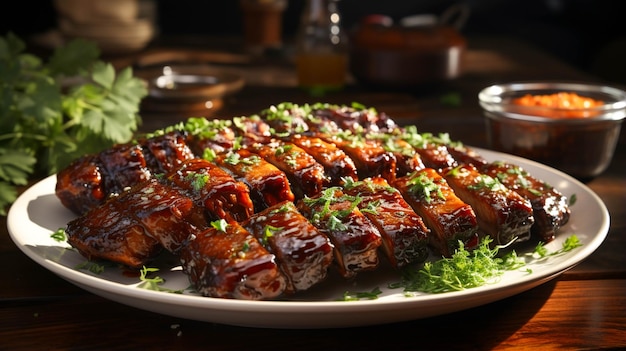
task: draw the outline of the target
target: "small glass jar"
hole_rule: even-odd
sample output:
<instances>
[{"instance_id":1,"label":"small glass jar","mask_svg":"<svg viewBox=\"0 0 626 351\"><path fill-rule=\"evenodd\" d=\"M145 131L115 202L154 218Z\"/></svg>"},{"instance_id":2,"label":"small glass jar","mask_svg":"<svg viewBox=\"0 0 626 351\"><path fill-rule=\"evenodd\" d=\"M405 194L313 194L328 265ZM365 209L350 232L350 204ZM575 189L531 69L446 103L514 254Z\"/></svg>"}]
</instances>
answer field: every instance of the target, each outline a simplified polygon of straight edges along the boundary
<instances>
[{"instance_id":1,"label":"small glass jar","mask_svg":"<svg viewBox=\"0 0 626 351\"><path fill-rule=\"evenodd\" d=\"M329 91L342 89L345 85L348 63L348 51L347 38L341 26L341 17L338 10L338 0L307 0L302 15L296 39L296 46L295 61L299 86L309 91L316 96Z\"/></svg>"},{"instance_id":2,"label":"small glass jar","mask_svg":"<svg viewBox=\"0 0 626 351\"><path fill-rule=\"evenodd\" d=\"M489 145L492 149L537 161L561 170L581 180L588 180L602 173L610 164L618 142L622 123L626 116L626 91L616 88L603 85L569 82L513 82L513 83L493 85L482 90L478 97L486 118L487 136ZM537 106L518 103L518 99L529 96L536 97L559 95L564 93L573 94L582 98L595 100L602 103L587 107L570 106L565 108L560 106Z\"/></svg>"}]
</instances>

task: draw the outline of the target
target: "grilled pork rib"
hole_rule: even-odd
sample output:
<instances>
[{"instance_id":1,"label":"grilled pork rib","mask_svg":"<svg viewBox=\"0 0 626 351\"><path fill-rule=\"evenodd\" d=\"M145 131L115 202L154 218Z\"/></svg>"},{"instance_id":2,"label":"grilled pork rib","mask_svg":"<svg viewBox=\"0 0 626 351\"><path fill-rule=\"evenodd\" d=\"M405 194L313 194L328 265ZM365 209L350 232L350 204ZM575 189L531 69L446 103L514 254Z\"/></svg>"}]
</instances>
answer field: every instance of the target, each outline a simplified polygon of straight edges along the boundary
<instances>
[{"instance_id":1,"label":"grilled pork rib","mask_svg":"<svg viewBox=\"0 0 626 351\"><path fill-rule=\"evenodd\" d=\"M275 256L266 250L256 237L237 222L231 222L220 228L212 227L198 233L194 237L180 252L180 259L183 270L188 276L198 292L205 296L213 297L258 300L275 298L282 294L287 286L286 280L275 261Z\"/></svg>"},{"instance_id":2,"label":"grilled pork rib","mask_svg":"<svg viewBox=\"0 0 626 351\"><path fill-rule=\"evenodd\" d=\"M255 235L264 246L272 253L276 255L278 264L287 279L286 293L293 293L306 290L325 279L333 258L333 246L328 237L322 233L307 220L296 208L293 202L286 201L268 208L254 215L242 224L248 230Z\"/></svg>"},{"instance_id":3,"label":"grilled pork rib","mask_svg":"<svg viewBox=\"0 0 626 351\"><path fill-rule=\"evenodd\" d=\"M397 162L393 153L386 150L376 140L367 139L364 135L347 132L330 135L319 134L318 136L326 141L334 144L348 155L353 161L356 167L358 178L363 179L369 177L380 176L391 182L395 179L396 175Z\"/></svg>"},{"instance_id":4,"label":"grilled pork rib","mask_svg":"<svg viewBox=\"0 0 626 351\"><path fill-rule=\"evenodd\" d=\"M345 193L361 199L357 206L376 227L380 232L382 240L382 248L391 265L396 268L400 268L410 263L422 263L428 256L428 247L427 249L429 231L422 220L402 197L398 190L394 188L382 177L374 177L355 182L346 182L344 189Z\"/></svg>"},{"instance_id":5,"label":"grilled pork rib","mask_svg":"<svg viewBox=\"0 0 626 351\"><path fill-rule=\"evenodd\" d=\"M280 170L275 166L259 156L246 149L239 149L215 155L212 161L227 171L236 179L246 184L250 191L250 195L254 205L254 212L258 212L279 203L286 201L294 201L295 197L291 189L289 182L285 173Z\"/></svg>"},{"instance_id":6,"label":"grilled pork rib","mask_svg":"<svg viewBox=\"0 0 626 351\"><path fill-rule=\"evenodd\" d=\"M444 256L450 256L459 245L459 241L467 248L473 248L478 242L478 224L475 212L470 205L460 199L442 176L432 168L427 168L397 179L393 184L400 192L417 214L421 216L427 226L431 231L428 243Z\"/></svg>"},{"instance_id":7,"label":"grilled pork rib","mask_svg":"<svg viewBox=\"0 0 626 351\"><path fill-rule=\"evenodd\" d=\"M102 205L69 222L65 230L69 243L88 259L104 259L135 268L139 268L151 260L165 248L173 253L178 252L197 227L202 227L205 219L198 211L191 199L181 195L179 191L163 185L154 178L141 183L115 197L110 198Z\"/></svg>"},{"instance_id":8,"label":"grilled pork rib","mask_svg":"<svg viewBox=\"0 0 626 351\"><path fill-rule=\"evenodd\" d=\"M176 167L183 161L195 157L185 142L183 135L179 132L172 132L148 138L144 138L136 142L118 145L94 155L90 155L79 158L57 174L56 193L62 204L77 214L81 214L103 203L109 196L118 194L126 188L151 178L153 174L165 172Z\"/></svg>"},{"instance_id":9,"label":"grilled pork rib","mask_svg":"<svg viewBox=\"0 0 626 351\"><path fill-rule=\"evenodd\" d=\"M479 226L483 231L493 238L494 242L499 245L505 245L515 241L527 241L530 237L530 229L534 222L532 208L529 201L517 193L507 188L495 178L479 172L474 165L461 165L453 168L446 169L442 173L447 182L458 196L472 207L476 214Z\"/></svg>"},{"instance_id":10,"label":"grilled pork rib","mask_svg":"<svg viewBox=\"0 0 626 351\"><path fill-rule=\"evenodd\" d=\"M297 199L317 194L330 182L324 171L323 166L301 148L292 143L274 140L266 144L253 144L250 149L285 173L290 181L292 191Z\"/></svg>"},{"instance_id":11,"label":"grilled pork rib","mask_svg":"<svg viewBox=\"0 0 626 351\"><path fill-rule=\"evenodd\" d=\"M343 178L347 177L357 181L357 170L353 160L342 150L332 143L325 141L318 137L297 134L289 136L288 140L301 148L311 155L323 166L329 179L329 185L339 185L343 183Z\"/></svg>"},{"instance_id":12,"label":"grilled pork rib","mask_svg":"<svg viewBox=\"0 0 626 351\"><path fill-rule=\"evenodd\" d=\"M203 208L209 221L220 219L225 219L229 221L242 221L248 218L255 211L248 187L243 183L234 179L231 175L216 165L204 159L195 158L186 161L176 169L164 175L162 179L170 186L178 189L195 202L199 208Z\"/></svg>"},{"instance_id":13,"label":"grilled pork rib","mask_svg":"<svg viewBox=\"0 0 626 351\"><path fill-rule=\"evenodd\" d=\"M485 163L480 169L486 174L497 179L508 188L518 193L522 196L530 201L533 211L534 223L530 232L540 240L547 243L554 239L559 229L568 222L571 213L568 204L568 199L552 186L534 177L519 166L504 162Z\"/></svg>"},{"instance_id":14,"label":"grilled pork rib","mask_svg":"<svg viewBox=\"0 0 626 351\"><path fill-rule=\"evenodd\" d=\"M355 197L346 195L342 192L340 187L329 187L313 197L307 197L298 201L297 208L311 223L330 238L334 247L335 262L339 272L344 278L352 278L360 272L376 268L379 263L378 249L382 242L381 236L378 230L357 207L359 200Z\"/></svg>"}]
</instances>

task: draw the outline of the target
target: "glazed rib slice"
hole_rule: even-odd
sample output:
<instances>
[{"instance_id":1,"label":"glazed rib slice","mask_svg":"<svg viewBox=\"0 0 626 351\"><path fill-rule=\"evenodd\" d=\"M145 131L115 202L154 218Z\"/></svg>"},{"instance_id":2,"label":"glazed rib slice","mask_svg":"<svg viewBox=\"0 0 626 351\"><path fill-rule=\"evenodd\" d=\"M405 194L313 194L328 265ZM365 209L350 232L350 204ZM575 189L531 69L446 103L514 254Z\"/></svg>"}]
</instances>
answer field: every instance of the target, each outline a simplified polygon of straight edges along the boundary
<instances>
[{"instance_id":1,"label":"glazed rib slice","mask_svg":"<svg viewBox=\"0 0 626 351\"><path fill-rule=\"evenodd\" d=\"M356 167L359 179L370 177L380 176L392 182L396 176L397 161L393 153L388 151L376 141L367 138L362 134L353 133L349 131L344 131L331 135L319 134L318 136L326 141L334 144L340 149L344 151L353 161Z\"/></svg>"},{"instance_id":2,"label":"glazed rib slice","mask_svg":"<svg viewBox=\"0 0 626 351\"><path fill-rule=\"evenodd\" d=\"M396 176L401 177L409 174L415 171L425 168L424 162L422 161L422 157L412 145L405 140L400 138L397 133L388 132L390 133L370 133L366 136L373 140L377 140L385 150L392 153L396 159Z\"/></svg>"},{"instance_id":3,"label":"glazed rib slice","mask_svg":"<svg viewBox=\"0 0 626 351\"><path fill-rule=\"evenodd\" d=\"M339 105L325 103L305 104L300 105L292 103L284 102L259 112L259 116L270 124L277 134L313 134L317 133L334 134L335 132L348 130L354 132L378 132L391 130L396 127L395 123L387 114L355 104L351 106Z\"/></svg>"},{"instance_id":4,"label":"glazed rib slice","mask_svg":"<svg viewBox=\"0 0 626 351\"><path fill-rule=\"evenodd\" d=\"M382 242L382 248L393 267L399 268L411 263L417 263L425 261L428 255L428 237L429 231L422 220L404 199L396 188L391 187L385 179L380 177L374 177L355 182L347 182L344 186L344 193L363 199L358 203L358 207L377 228L381 234Z\"/></svg>"},{"instance_id":5,"label":"glazed rib slice","mask_svg":"<svg viewBox=\"0 0 626 351\"><path fill-rule=\"evenodd\" d=\"M305 290L325 279L333 258L333 246L329 238L312 225L296 208L293 202L287 201L275 205L255 214L241 225L255 235L264 246L272 253L276 255L277 261L288 282L286 292L291 293Z\"/></svg>"},{"instance_id":6,"label":"glazed rib slice","mask_svg":"<svg viewBox=\"0 0 626 351\"><path fill-rule=\"evenodd\" d=\"M88 155L78 159L57 173L56 193L62 204L77 214L81 214L103 203L109 196L118 194L126 188L151 178L154 174L168 171L178 166L183 161L194 157L182 134L178 132L171 132L147 138L143 138L131 143L116 145L111 148L96 154Z\"/></svg>"},{"instance_id":7,"label":"glazed rib slice","mask_svg":"<svg viewBox=\"0 0 626 351\"><path fill-rule=\"evenodd\" d=\"M138 144L142 147L147 167L152 174L165 173L179 166L183 161L196 157L186 142L186 137L184 133L178 131L175 131L150 137L144 137L138 140Z\"/></svg>"},{"instance_id":8,"label":"glazed rib slice","mask_svg":"<svg viewBox=\"0 0 626 351\"><path fill-rule=\"evenodd\" d=\"M134 144L117 145L98 154L81 157L57 173L56 194L63 205L78 214L82 214L94 207L104 203L109 196L120 193L126 188L150 178L151 173L147 166L143 151L140 145Z\"/></svg>"},{"instance_id":9,"label":"glazed rib slice","mask_svg":"<svg viewBox=\"0 0 626 351\"><path fill-rule=\"evenodd\" d=\"M68 166L57 173L57 181L55 187L55 192L57 197L64 206L79 215L83 214L95 207L104 203L109 195L108 190L104 185L100 168L100 164L96 155L86 155L75 160Z\"/></svg>"},{"instance_id":10,"label":"glazed rib slice","mask_svg":"<svg viewBox=\"0 0 626 351\"><path fill-rule=\"evenodd\" d=\"M378 266L379 259L377 250L382 243L381 235L378 230L357 207L360 199L343 193L339 187L330 187L313 197L307 197L297 202L297 208L312 224L329 237L334 247L334 255L339 273L346 278L355 277L360 271L371 270Z\"/></svg>"},{"instance_id":11,"label":"glazed rib slice","mask_svg":"<svg viewBox=\"0 0 626 351\"><path fill-rule=\"evenodd\" d=\"M255 144L251 146L251 150L275 166L286 174L289 180L292 192L294 193L296 199L300 199L306 196L311 196L320 192L329 182L325 174L323 166L301 148L292 143L274 140L265 144Z\"/></svg>"},{"instance_id":12,"label":"glazed rib slice","mask_svg":"<svg viewBox=\"0 0 626 351\"><path fill-rule=\"evenodd\" d=\"M263 110L259 113L259 117L269 125L276 136L285 137L291 135L307 133L309 130L309 123L311 118L312 118L310 105L300 105L284 102Z\"/></svg>"},{"instance_id":13,"label":"glazed rib slice","mask_svg":"<svg viewBox=\"0 0 626 351\"><path fill-rule=\"evenodd\" d=\"M477 216L478 224L482 230L492 237L496 244L505 245L514 242L527 241L530 237L530 229L534 222L531 204L528 200L517 193L507 188L495 178L485 174L481 174L474 165L461 165L443 171L443 176L459 197L473 208Z\"/></svg>"},{"instance_id":14,"label":"glazed rib slice","mask_svg":"<svg viewBox=\"0 0 626 351\"><path fill-rule=\"evenodd\" d=\"M191 199L183 196L177 191L161 184L155 178L136 185L118 196L112 197L102 205L69 222L66 228L68 242L88 259L104 259L138 269L155 257L164 248L175 254L195 231L205 223Z\"/></svg>"},{"instance_id":15,"label":"glazed rib slice","mask_svg":"<svg viewBox=\"0 0 626 351\"><path fill-rule=\"evenodd\" d=\"M443 256L450 256L459 246L459 241L468 249L474 248L478 243L478 224L475 212L470 205L461 200L442 176L432 168L426 168L403 177L399 177L392 185L399 190L403 197L421 218L431 231L429 237L429 244Z\"/></svg>"},{"instance_id":16,"label":"glazed rib slice","mask_svg":"<svg viewBox=\"0 0 626 351\"><path fill-rule=\"evenodd\" d=\"M420 156L425 166L439 171L446 168L458 165L458 163L449 151L446 142L450 140L446 133L436 136L431 133L418 133L416 126L408 126L399 131L399 138L410 144Z\"/></svg>"},{"instance_id":17,"label":"glazed rib slice","mask_svg":"<svg viewBox=\"0 0 626 351\"><path fill-rule=\"evenodd\" d=\"M354 104L350 106L342 105L336 105L325 103L317 103L310 106L312 118L310 120L319 124L322 128L329 129L324 125L330 123L336 124L340 130L361 131L366 133L375 132L373 133L390 131L398 127L396 123L385 113L360 105Z\"/></svg>"},{"instance_id":18,"label":"glazed rib slice","mask_svg":"<svg viewBox=\"0 0 626 351\"><path fill-rule=\"evenodd\" d=\"M233 117L233 127L237 136L239 145L245 148L258 143L263 144L269 143L273 140L275 132L271 126L257 115L251 116Z\"/></svg>"},{"instance_id":19,"label":"glazed rib slice","mask_svg":"<svg viewBox=\"0 0 626 351\"><path fill-rule=\"evenodd\" d=\"M449 154L456 160L456 165L465 164L471 164L479 168L483 165L489 163L477 151L460 143L451 142L446 144L447 149Z\"/></svg>"},{"instance_id":20,"label":"glazed rib slice","mask_svg":"<svg viewBox=\"0 0 626 351\"><path fill-rule=\"evenodd\" d=\"M293 201L295 198L286 175L274 165L266 161L258 155L253 153L246 149L240 149L218 154L217 153L212 161L230 173L237 180L244 182L250 190L250 196L254 204L254 211L257 212L274 205L286 201Z\"/></svg>"},{"instance_id":21,"label":"glazed rib slice","mask_svg":"<svg viewBox=\"0 0 626 351\"><path fill-rule=\"evenodd\" d=\"M532 176L522 168L520 166L504 162L485 163L480 168L484 173L497 179L508 188L516 192L530 201L532 208L535 222L531 228L531 234L544 242L549 242L553 240L559 229L569 221L570 215L570 211L567 197L550 185Z\"/></svg>"},{"instance_id":22,"label":"glazed rib slice","mask_svg":"<svg viewBox=\"0 0 626 351\"><path fill-rule=\"evenodd\" d=\"M198 157L202 157L206 150L210 150L215 153L221 153L232 149L235 145L237 141L236 134L231 120L209 119L198 117L192 117L187 119L184 123L179 124L172 127L176 130L184 131L187 138L187 142L193 153Z\"/></svg>"},{"instance_id":23,"label":"glazed rib slice","mask_svg":"<svg viewBox=\"0 0 626 351\"><path fill-rule=\"evenodd\" d=\"M266 250L255 237L237 222L227 223L220 219L215 226L198 232L192 240L180 250L180 259L183 270L188 275L191 282L199 293L205 296L213 297L258 300L275 298L284 292L286 285L286 281L275 261L275 256Z\"/></svg>"},{"instance_id":24,"label":"glazed rib slice","mask_svg":"<svg viewBox=\"0 0 626 351\"><path fill-rule=\"evenodd\" d=\"M335 144L327 142L317 137L298 134L290 136L287 140L296 145L315 158L315 160L322 164L329 179L329 185L340 185L342 182L342 178L349 178L355 180L357 179L357 172L356 167L352 159L346 155L344 151L338 148Z\"/></svg>"},{"instance_id":25,"label":"glazed rib slice","mask_svg":"<svg viewBox=\"0 0 626 351\"><path fill-rule=\"evenodd\" d=\"M248 187L242 182L236 180L227 172L209 161L199 158L184 161L180 167L164 175L163 179L168 185L180 190L194 201L196 205L204 209L208 221L219 219L224 219L228 221L241 221L247 219L255 211Z\"/></svg>"}]
</instances>

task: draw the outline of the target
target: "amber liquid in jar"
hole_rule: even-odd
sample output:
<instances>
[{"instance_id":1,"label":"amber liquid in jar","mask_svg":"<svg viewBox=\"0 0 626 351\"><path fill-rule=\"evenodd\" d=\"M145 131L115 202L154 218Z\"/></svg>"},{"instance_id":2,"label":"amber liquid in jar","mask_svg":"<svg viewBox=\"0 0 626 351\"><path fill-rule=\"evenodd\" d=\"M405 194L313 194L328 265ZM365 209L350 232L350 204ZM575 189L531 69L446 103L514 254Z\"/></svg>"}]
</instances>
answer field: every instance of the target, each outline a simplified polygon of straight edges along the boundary
<instances>
[{"instance_id":1,"label":"amber liquid in jar","mask_svg":"<svg viewBox=\"0 0 626 351\"><path fill-rule=\"evenodd\" d=\"M347 38L344 34L340 24L340 17L337 5L337 0L307 0L302 14L297 37L295 60L296 70L299 86L314 95L322 95L326 92L341 89L345 85L348 66Z\"/></svg>"},{"instance_id":2,"label":"amber liquid in jar","mask_svg":"<svg viewBox=\"0 0 626 351\"><path fill-rule=\"evenodd\" d=\"M299 85L303 88L311 90L334 90L341 89L345 84L347 68L347 55L340 53L312 53L300 54L296 56L296 62L297 74Z\"/></svg>"}]
</instances>

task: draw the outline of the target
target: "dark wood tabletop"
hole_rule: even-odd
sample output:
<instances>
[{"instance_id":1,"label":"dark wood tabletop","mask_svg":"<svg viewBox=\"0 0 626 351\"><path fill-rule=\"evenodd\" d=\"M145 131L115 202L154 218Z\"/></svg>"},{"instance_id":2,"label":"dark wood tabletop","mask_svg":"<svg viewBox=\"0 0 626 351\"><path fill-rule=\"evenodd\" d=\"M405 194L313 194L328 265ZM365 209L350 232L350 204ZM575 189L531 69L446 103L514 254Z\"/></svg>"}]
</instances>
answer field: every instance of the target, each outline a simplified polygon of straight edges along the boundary
<instances>
[{"instance_id":1,"label":"dark wood tabletop","mask_svg":"<svg viewBox=\"0 0 626 351\"><path fill-rule=\"evenodd\" d=\"M273 329L240 327L184 319L155 313L121 304L93 294L71 284L32 261L13 243L7 232L6 218L0 219L0 264L3 274L0 290L0 350L81 350L92 349L115 350L138 349L280 350L369 349L427 350L546 349L588 350L626 348L626 206L626 137L622 131L612 163L603 174L585 183L607 206L611 219L608 235L600 247L582 262L547 282L524 292L489 304L439 316L398 323L360 327L329 329ZM519 80L600 81L595 78L527 45L504 38L470 38L462 76L452 81L417 89L378 89L351 84L341 91L314 97L297 88L293 64L283 58L246 59L238 54L219 56L219 68L240 73L247 82L241 90L223 99L211 115L224 118L253 114L271 105L286 101L298 103L323 102L346 104L357 102L387 113L402 125L416 125L420 131L447 132L454 139L478 147L488 147L483 117L477 99L478 91L490 84ZM142 129L149 131L189 118L190 111L161 111L146 107ZM179 50L183 42L172 40L153 46L147 50ZM459 99L457 104L442 103L442 98L451 94ZM120 64L137 63L137 57L117 58ZM211 50L211 41L205 41L201 49ZM230 66L223 61L242 59Z\"/></svg>"}]
</instances>

